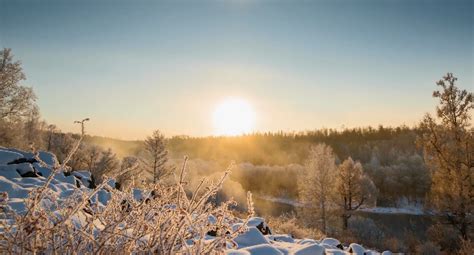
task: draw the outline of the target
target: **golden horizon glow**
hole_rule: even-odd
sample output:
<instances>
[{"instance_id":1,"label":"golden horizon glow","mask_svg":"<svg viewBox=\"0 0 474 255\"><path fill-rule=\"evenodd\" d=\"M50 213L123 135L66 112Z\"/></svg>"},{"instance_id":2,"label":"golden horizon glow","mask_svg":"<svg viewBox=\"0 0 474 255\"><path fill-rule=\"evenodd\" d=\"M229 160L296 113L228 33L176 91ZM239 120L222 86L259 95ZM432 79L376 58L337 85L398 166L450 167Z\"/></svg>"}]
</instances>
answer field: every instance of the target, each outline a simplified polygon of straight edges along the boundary
<instances>
[{"instance_id":1,"label":"golden horizon glow","mask_svg":"<svg viewBox=\"0 0 474 255\"><path fill-rule=\"evenodd\" d=\"M249 102L243 99L237 98L229 98L219 103L216 107L213 113L213 117L214 133L217 135L224 135L233 136L240 135L245 133L249 133L254 130L255 126L256 114Z\"/></svg>"}]
</instances>

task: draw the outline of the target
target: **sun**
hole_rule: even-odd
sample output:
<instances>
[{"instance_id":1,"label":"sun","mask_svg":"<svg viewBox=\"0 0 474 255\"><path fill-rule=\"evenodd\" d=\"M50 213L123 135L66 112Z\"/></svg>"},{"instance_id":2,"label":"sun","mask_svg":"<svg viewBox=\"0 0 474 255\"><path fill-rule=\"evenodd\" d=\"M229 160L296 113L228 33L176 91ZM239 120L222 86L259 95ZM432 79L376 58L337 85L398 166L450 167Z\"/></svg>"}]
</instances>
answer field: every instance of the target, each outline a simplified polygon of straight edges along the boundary
<instances>
[{"instance_id":1,"label":"sun","mask_svg":"<svg viewBox=\"0 0 474 255\"><path fill-rule=\"evenodd\" d=\"M217 105L213 114L213 122L216 135L227 135L231 136L240 135L246 133L250 133L254 128L256 116L255 112L250 104L245 100L238 98L230 98L223 101Z\"/></svg>"}]
</instances>

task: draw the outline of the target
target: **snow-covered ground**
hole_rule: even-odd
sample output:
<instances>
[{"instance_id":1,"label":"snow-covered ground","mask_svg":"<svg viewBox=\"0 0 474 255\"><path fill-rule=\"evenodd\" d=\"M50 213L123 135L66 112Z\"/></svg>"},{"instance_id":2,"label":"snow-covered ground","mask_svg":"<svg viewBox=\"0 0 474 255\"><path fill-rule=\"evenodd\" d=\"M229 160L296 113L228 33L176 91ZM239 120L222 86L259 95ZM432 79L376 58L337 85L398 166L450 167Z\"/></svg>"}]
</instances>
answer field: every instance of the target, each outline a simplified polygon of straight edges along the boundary
<instances>
[{"instance_id":1,"label":"snow-covered ground","mask_svg":"<svg viewBox=\"0 0 474 255\"><path fill-rule=\"evenodd\" d=\"M233 240L238 246L227 250L225 254L245 254L268 255L292 254L299 255L340 254L380 254L365 248L361 245L357 244L344 245L334 238L326 238L322 240L304 239L296 239L286 234L279 234L271 233L263 218L253 217L247 222L248 229ZM45 164L40 163L33 158L33 154L13 149L0 148L0 195L0 211L11 210L21 213L25 210L24 199L28 197L30 191L45 184L47 177L51 175L53 166L58 164L55 155L45 152L40 152L39 157ZM87 191L91 183L91 176L89 171L79 171L67 176L62 172L57 172L49 185L50 190L55 193L59 199L66 199L79 190ZM105 188L97 194L97 201L105 206L111 195ZM72 221L76 220L81 217L79 214L76 218L72 217ZM206 235L206 240L214 238L212 236ZM108 188L114 187L114 183L109 183ZM284 200L275 200L279 202L292 202ZM381 254L392 254L388 251ZM239 227L238 222L234 228Z\"/></svg>"},{"instance_id":2,"label":"snow-covered ground","mask_svg":"<svg viewBox=\"0 0 474 255\"><path fill-rule=\"evenodd\" d=\"M365 208L359 209L359 211L372 213L387 214L401 214L420 215L424 215L425 213L422 208L416 207L406 207L402 208L392 207L375 207L373 208Z\"/></svg>"}]
</instances>

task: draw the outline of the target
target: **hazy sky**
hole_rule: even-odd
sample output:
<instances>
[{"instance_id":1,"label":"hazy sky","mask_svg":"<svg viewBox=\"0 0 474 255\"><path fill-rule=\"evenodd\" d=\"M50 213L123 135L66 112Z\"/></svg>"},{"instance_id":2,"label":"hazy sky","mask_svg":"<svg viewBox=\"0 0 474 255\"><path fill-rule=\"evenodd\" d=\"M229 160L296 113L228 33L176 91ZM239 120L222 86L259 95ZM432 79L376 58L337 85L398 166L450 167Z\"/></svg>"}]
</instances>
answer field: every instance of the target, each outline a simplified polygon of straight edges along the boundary
<instances>
[{"instance_id":1,"label":"hazy sky","mask_svg":"<svg viewBox=\"0 0 474 255\"><path fill-rule=\"evenodd\" d=\"M459 86L474 91L474 42L473 1L397 0L352 1L269 1L247 0L193 1L34 1L0 0L0 47L9 47L22 62L28 79L24 84L34 87L43 118L67 131L76 129L70 124L76 119L88 117L92 120L88 127L89 133L129 139L142 138L156 128L162 129L166 134L213 135L212 113L217 104L228 97L238 97L248 101L256 113L256 131L303 130L325 127L414 124L428 111L432 111L436 102L430 97L436 81L449 70L459 77Z\"/></svg>"}]
</instances>

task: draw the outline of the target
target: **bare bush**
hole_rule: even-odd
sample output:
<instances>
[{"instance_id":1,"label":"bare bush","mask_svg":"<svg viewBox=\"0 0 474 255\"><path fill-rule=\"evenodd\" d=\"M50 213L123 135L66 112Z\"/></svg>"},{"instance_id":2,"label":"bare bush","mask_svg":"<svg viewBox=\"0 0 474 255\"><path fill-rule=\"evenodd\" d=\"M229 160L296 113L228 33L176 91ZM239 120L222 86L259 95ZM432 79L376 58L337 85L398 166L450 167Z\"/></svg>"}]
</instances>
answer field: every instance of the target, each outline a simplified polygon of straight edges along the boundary
<instances>
[{"instance_id":1,"label":"bare bush","mask_svg":"<svg viewBox=\"0 0 474 255\"><path fill-rule=\"evenodd\" d=\"M441 254L440 247L434 243L432 242L425 242L427 243L420 244L416 249L416 254L423 255L436 255Z\"/></svg>"},{"instance_id":2,"label":"bare bush","mask_svg":"<svg viewBox=\"0 0 474 255\"><path fill-rule=\"evenodd\" d=\"M458 254L463 255L471 255L474 250L474 242L470 240L461 240L461 244L460 249L459 248Z\"/></svg>"},{"instance_id":3,"label":"bare bush","mask_svg":"<svg viewBox=\"0 0 474 255\"><path fill-rule=\"evenodd\" d=\"M349 223L348 230L357 238L357 242L363 243L369 247L379 247L383 242L385 237L383 232L376 224L373 220L369 218L359 217L353 217Z\"/></svg>"},{"instance_id":4,"label":"bare bush","mask_svg":"<svg viewBox=\"0 0 474 255\"><path fill-rule=\"evenodd\" d=\"M294 238L302 239L303 238L311 238L316 240L324 238L326 236L322 232L315 228L310 228L306 227L302 224L298 220L295 215L291 214L292 215L284 215L277 217L267 217L268 224L275 233L284 233L288 234Z\"/></svg>"}]
</instances>

